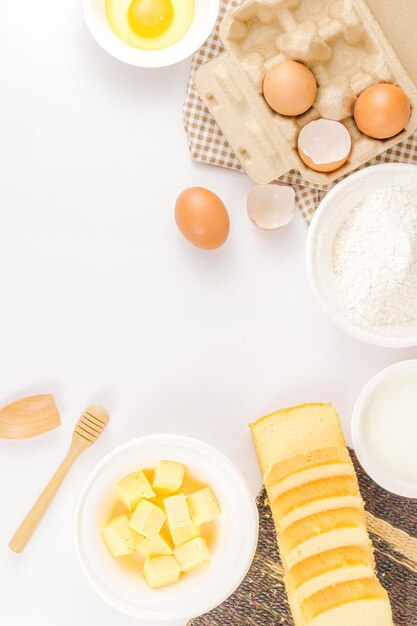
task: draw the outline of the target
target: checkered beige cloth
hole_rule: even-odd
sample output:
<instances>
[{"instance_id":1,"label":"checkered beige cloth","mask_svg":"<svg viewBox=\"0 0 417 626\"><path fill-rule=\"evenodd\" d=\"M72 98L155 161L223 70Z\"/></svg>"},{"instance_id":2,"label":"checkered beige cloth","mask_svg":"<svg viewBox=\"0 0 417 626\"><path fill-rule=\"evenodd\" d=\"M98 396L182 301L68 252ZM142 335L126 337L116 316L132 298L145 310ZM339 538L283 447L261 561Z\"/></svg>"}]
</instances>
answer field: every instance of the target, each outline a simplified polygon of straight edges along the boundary
<instances>
[{"instance_id":1,"label":"checkered beige cloth","mask_svg":"<svg viewBox=\"0 0 417 626\"><path fill-rule=\"evenodd\" d=\"M188 135L189 149L193 158L199 161L236 170L243 171L242 165L232 150L221 130L194 88L194 76L197 68L219 55L224 49L219 36L219 24L226 13L241 4L243 0L221 0L219 16L215 29L207 41L194 55L192 61L191 73L183 108L185 129ZM308 224L309 223L320 201L332 185L325 186L313 185L304 180L298 171L292 170L279 179L279 181L293 185L296 193L296 202ZM380 163L392 162L417 163L417 132L401 143L397 144L368 163L363 167Z\"/></svg>"}]
</instances>

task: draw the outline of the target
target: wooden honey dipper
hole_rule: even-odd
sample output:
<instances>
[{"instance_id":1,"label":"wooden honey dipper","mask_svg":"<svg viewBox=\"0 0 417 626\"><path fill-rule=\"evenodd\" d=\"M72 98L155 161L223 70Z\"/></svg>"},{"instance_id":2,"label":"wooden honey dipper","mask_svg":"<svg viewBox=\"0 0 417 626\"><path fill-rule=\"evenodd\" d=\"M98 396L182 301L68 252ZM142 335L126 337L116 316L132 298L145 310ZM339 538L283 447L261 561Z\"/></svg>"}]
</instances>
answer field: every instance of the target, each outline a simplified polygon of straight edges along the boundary
<instances>
[{"instance_id":1,"label":"wooden honey dipper","mask_svg":"<svg viewBox=\"0 0 417 626\"><path fill-rule=\"evenodd\" d=\"M82 414L75 427L72 436L72 441L67 454L62 463L33 506L9 542L9 546L14 552L19 553L23 551L33 534L56 493L77 457L93 444L100 436L107 425L109 418L108 412L100 406L96 405L90 405Z\"/></svg>"}]
</instances>

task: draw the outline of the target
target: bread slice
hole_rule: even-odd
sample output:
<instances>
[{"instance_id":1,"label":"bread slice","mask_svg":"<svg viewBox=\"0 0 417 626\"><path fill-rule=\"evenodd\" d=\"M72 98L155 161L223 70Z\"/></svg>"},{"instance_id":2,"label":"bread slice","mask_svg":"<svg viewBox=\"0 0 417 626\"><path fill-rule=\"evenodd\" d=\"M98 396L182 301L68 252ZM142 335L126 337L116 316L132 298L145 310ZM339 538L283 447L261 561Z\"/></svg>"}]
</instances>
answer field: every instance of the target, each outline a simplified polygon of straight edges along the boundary
<instances>
[{"instance_id":1,"label":"bread slice","mask_svg":"<svg viewBox=\"0 0 417 626\"><path fill-rule=\"evenodd\" d=\"M350 456L346 447L337 447L325 448L305 454L295 456L287 460L274 464L267 473L264 479L265 486L267 487L270 499L274 499L281 494L302 484L327 477L340 476L355 476L355 471Z\"/></svg>"},{"instance_id":2,"label":"bread slice","mask_svg":"<svg viewBox=\"0 0 417 626\"><path fill-rule=\"evenodd\" d=\"M373 558L369 551L361 547L353 546L345 546L340 548L323 552L302 561L286 572L285 577L285 583L288 591L293 594L300 588L306 585L311 581L315 580L331 572L350 567L357 567L361 566L366 567L374 564Z\"/></svg>"},{"instance_id":3,"label":"bread slice","mask_svg":"<svg viewBox=\"0 0 417 626\"><path fill-rule=\"evenodd\" d=\"M377 599L369 598L364 600L347 603L327 611L309 622L307 626L393 626L391 606L388 599Z\"/></svg>"},{"instance_id":4,"label":"bread slice","mask_svg":"<svg viewBox=\"0 0 417 626\"><path fill-rule=\"evenodd\" d=\"M284 579L292 607L300 606L304 600L325 588L344 582L375 577L373 556L367 549L351 546L347 546L342 548L328 551L314 556L299 563L287 573Z\"/></svg>"},{"instance_id":5,"label":"bread slice","mask_svg":"<svg viewBox=\"0 0 417 626\"><path fill-rule=\"evenodd\" d=\"M371 552L371 543L367 532L364 511L348 508L327 511L299 520L279 534L278 541L282 560L286 570L308 557L333 549L350 545L362 547Z\"/></svg>"},{"instance_id":6,"label":"bread slice","mask_svg":"<svg viewBox=\"0 0 417 626\"><path fill-rule=\"evenodd\" d=\"M364 504L360 494L357 495L347 495L315 500L305 504L301 504L283 517L279 517L274 512L275 507L273 502L271 506L276 529L278 533L282 532L289 526L302 519L321 513L337 509L354 508L364 512Z\"/></svg>"},{"instance_id":7,"label":"bread slice","mask_svg":"<svg viewBox=\"0 0 417 626\"><path fill-rule=\"evenodd\" d=\"M285 461L297 455L303 455L323 448L334 447L341 447L347 449L339 420L334 407L330 404L314 403L281 410L262 418L250 425L263 477L278 462Z\"/></svg>"},{"instance_id":8,"label":"bread slice","mask_svg":"<svg viewBox=\"0 0 417 626\"><path fill-rule=\"evenodd\" d=\"M356 496L360 493L356 477L350 476L333 476L304 484L282 494L273 500L274 514L281 518L298 508L318 500L325 500L340 496Z\"/></svg>"},{"instance_id":9,"label":"bread slice","mask_svg":"<svg viewBox=\"0 0 417 626\"><path fill-rule=\"evenodd\" d=\"M342 583L322 589L302 602L300 608L300 612L305 625L311 626L392 626L392 613L387 593L380 583L375 579L366 578Z\"/></svg>"},{"instance_id":10,"label":"bread slice","mask_svg":"<svg viewBox=\"0 0 417 626\"><path fill-rule=\"evenodd\" d=\"M355 566L344 567L313 579L297 590L294 594L288 593L288 598L295 624L305 624L300 608L302 602L324 588L334 586L338 584L361 579L375 579L375 574L372 566L359 565Z\"/></svg>"},{"instance_id":11,"label":"bread slice","mask_svg":"<svg viewBox=\"0 0 417 626\"><path fill-rule=\"evenodd\" d=\"M280 540L283 550L287 553L305 541L315 537L340 528L355 527L365 527L365 518L364 513L355 509L337 509L317 514L301 520L288 527L281 535Z\"/></svg>"},{"instance_id":12,"label":"bread slice","mask_svg":"<svg viewBox=\"0 0 417 626\"><path fill-rule=\"evenodd\" d=\"M338 476L351 476L356 477L355 471L352 463L328 463L328 464L310 468L291 474L279 482L273 484L272 481L265 478L264 483L267 489L271 500L274 500L282 494L303 484L326 478L330 478Z\"/></svg>"}]
</instances>

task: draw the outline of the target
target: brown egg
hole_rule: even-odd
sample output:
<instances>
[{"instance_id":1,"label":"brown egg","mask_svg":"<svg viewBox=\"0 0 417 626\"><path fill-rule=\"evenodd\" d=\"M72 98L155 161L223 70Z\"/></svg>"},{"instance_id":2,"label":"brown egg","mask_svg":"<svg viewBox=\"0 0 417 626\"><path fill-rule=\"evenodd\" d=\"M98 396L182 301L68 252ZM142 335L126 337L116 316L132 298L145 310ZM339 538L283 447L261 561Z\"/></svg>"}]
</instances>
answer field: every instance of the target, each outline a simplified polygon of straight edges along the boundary
<instances>
[{"instance_id":1,"label":"brown egg","mask_svg":"<svg viewBox=\"0 0 417 626\"><path fill-rule=\"evenodd\" d=\"M380 139L384 139L392 137L402 131L410 118L411 108L410 103L405 93L400 88L395 85L387 83L379 83L368 88L360 95L355 105L354 114L355 121L359 129L365 134L370 137Z\"/></svg>"},{"instance_id":2,"label":"brown egg","mask_svg":"<svg viewBox=\"0 0 417 626\"><path fill-rule=\"evenodd\" d=\"M229 233L230 222L228 213L223 203L217 195L207 189L199 187L192 187L185 190L178 196L175 207L175 218L179 229L185 238L191 243L197 247L208 250L217 248L223 245L227 238Z\"/></svg>"},{"instance_id":3,"label":"brown egg","mask_svg":"<svg viewBox=\"0 0 417 626\"><path fill-rule=\"evenodd\" d=\"M275 111L286 116L297 116L307 111L312 105L316 97L317 91L317 84L314 76L310 69L301 63L289 60L280 63L272 67L267 73L264 79L263 86L263 94L269 106Z\"/></svg>"}]
</instances>

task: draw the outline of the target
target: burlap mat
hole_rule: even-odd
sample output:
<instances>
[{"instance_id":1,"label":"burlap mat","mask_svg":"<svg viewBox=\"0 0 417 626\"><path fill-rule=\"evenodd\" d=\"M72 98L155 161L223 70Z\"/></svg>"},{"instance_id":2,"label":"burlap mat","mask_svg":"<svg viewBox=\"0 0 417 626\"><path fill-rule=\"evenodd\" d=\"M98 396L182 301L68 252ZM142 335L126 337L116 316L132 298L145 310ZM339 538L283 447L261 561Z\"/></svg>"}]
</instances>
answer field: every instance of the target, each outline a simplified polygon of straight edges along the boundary
<instances>
[{"instance_id":1,"label":"burlap mat","mask_svg":"<svg viewBox=\"0 0 417 626\"><path fill-rule=\"evenodd\" d=\"M357 473L362 495L366 503L368 525L374 547L379 579L389 594L392 603L395 626L417 626L417 500L401 498L387 492L374 483L361 467L352 451L351 453ZM188 626L293 626L282 578L283 572L276 545L273 520L266 499L266 494L263 489L257 500L260 517L260 530L258 546L254 561L244 581L235 593L221 605L209 613L190 622Z\"/></svg>"},{"instance_id":2,"label":"burlap mat","mask_svg":"<svg viewBox=\"0 0 417 626\"><path fill-rule=\"evenodd\" d=\"M243 0L221 0L219 17L216 27L208 40L193 56L190 79L183 108L185 128L188 136L189 147L192 157L198 161L242 171L242 166L230 147L222 132L193 87L194 75L197 68L223 52L223 48L219 35L219 24L225 13L241 4ZM293 170L282 176L279 180L294 186L296 193L296 202L308 224L321 199L332 185L325 187L308 184L297 171ZM415 134L375 158L365 165L373 165L378 163L391 162L417 163L417 131Z\"/></svg>"}]
</instances>

